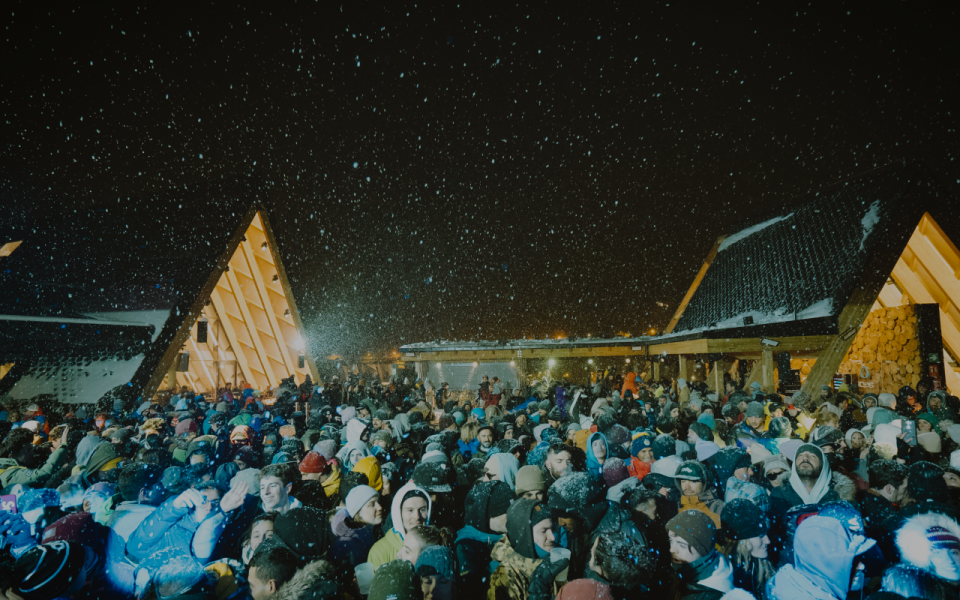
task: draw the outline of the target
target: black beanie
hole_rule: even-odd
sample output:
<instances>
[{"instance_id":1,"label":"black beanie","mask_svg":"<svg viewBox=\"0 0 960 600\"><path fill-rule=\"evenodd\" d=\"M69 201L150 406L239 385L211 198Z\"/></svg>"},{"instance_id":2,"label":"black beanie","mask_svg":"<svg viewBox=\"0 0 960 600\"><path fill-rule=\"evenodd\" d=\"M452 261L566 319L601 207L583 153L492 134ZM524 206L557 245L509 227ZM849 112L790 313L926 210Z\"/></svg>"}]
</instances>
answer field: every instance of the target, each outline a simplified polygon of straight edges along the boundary
<instances>
[{"instance_id":1,"label":"black beanie","mask_svg":"<svg viewBox=\"0 0 960 600\"><path fill-rule=\"evenodd\" d=\"M661 434L653 441L653 450L655 459L659 460L660 459L668 456L672 456L676 454L676 443L673 437L666 434Z\"/></svg>"},{"instance_id":2,"label":"black beanie","mask_svg":"<svg viewBox=\"0 0 960 600\"><path fill-rule=\"evenodd\" d=\"M37 546L24 553L15 563L15 581L19 582L14 587L15 593L26 600L51 600L64 595L80 574L85 562L85 549L80 544L60 541L56 541Z\"/></svg>"},{"instance_id":3,"label":"black beanie","mask_svg":"<svg viewBox=\"0 0 960 600\"><path fill-rule=\"evenodd\" d=\"M512 502L517 496L506 482L496 481L491 490L487 507L487 518L490 519L504 515Z\"/></svg>"},{"instance_id":4,"label":"black beanie","mask_svg":"<svg viewBox=\"0 0 960 600\"><path fill-rule=\"evenodd\" d=\"M944 476L945 471L934 463L923 461L915 463L909 467L908 484L911 497L918 502L930 501L949 504L950 500L949 491Z\"/></svg>"},{"instance_id":5,"label":"black beanie","mask_svg":"<svg viewBox=\"0 0 960 600\"><path fill-rule=\"evenodd\" d=\"M690 424L689 429L693 430L700 439L704 441L713 441L713 435L711 430L706 424L698 422Z\"/></svg>"},{"instance_id":6,"label":"black beanie","mask_svg":"<svg viewBox=\"0 0 960 600\"><path fill-rule=\"evenodd\" d=\"M735 499L725 505L721 512L721 522L724 535L731 540L743 540L763 536L768 531L768 525L766 517L756 504L746 499Z\"/></svg>"}]
</instances>

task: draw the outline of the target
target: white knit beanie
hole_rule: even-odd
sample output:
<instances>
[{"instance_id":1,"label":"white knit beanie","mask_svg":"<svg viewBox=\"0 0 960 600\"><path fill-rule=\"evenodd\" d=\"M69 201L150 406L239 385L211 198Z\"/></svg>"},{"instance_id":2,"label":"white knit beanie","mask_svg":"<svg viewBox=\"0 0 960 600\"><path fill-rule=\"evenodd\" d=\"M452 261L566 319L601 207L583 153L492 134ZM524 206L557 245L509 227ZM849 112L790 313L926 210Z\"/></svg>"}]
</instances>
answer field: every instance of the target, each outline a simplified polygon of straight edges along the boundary
<instances>
[{"instance_id":1,"label":"white knit beanie","mask_svg":"<svg viewBox=\"0 0 960 600\"><path fill-rule=\"evenodd\" d=\"M378 496L378 492L372 487L365 485L361 485L353 488L348 494L345 501L346 508L351 518L355 518L357 514L370 499Z\"/></svg>"}]
</instances>

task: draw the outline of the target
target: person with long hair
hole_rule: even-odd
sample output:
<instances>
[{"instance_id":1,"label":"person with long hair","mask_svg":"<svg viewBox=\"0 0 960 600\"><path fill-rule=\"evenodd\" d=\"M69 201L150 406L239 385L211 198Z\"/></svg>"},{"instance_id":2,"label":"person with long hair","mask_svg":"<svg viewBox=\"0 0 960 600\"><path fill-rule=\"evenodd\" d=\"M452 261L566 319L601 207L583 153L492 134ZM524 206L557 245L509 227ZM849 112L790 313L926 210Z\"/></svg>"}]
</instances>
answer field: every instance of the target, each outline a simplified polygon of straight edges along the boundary
<instances>
[{"instance_id":1,"label":"person with long hair","mask_svg":"<svg viewBox=\"0 0 960 600\"><path fill-rule=\"evenodd\" d=\"M721 513L722 553L733 567L734 586L750 592L758 600L764 600L767 581L775 575L776 569L768 559L768 549L771 541L768 536L769 522L759 507L749 500L737 499L725 505Z\"/></svg>"}]
</instances>

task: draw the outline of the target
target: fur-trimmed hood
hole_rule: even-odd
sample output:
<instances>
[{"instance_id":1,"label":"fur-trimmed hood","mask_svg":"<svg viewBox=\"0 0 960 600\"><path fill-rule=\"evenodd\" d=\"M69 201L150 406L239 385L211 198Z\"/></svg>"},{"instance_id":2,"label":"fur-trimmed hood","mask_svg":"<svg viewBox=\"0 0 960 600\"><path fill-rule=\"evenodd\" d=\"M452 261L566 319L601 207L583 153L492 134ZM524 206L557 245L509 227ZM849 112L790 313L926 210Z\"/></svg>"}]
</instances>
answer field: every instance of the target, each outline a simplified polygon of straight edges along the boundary
<instances>
[{"instance_id":1,"label":"fur-trimmed hood","mask_svg":"<svg viewBox=\"0 0 960 600\"><path fill-rule=\"evenodd\" d=\"M298 570L290 580L283 584L274 596L274 600L331 600L340 597L335 581L336 573L331 564L324 560L317 560L306 565Z\"/></svg>"},{"instance_id":2,"label":"fur-trimmed hood","mask_svg":"<svg viewBox=\"0 0 960 600\"><path fill-rule=\"evenodd\" d=\"M832 486L834 490L842 500L853 503L856 501L856 485L852 479L838 472L835 471L831 473L832 479Z\"/></svg>"},{"instance_id":3,"label":"fur-trimmed hood","mask_svg":"<svg viewBox=\"0 0 960 600\"><path fill-rule=\"evenodd\" d=\"M938 528L940 535L960 538L960 526L957 521L944 514L929 512L915 515L907 519L897 532L895 541L903 561L945 579L953 581L960 580L960 573L955 567L951 569L936 565L933 560L933 544L928 538L927 532L933 528Z\"/></svg>"}]
</instances>

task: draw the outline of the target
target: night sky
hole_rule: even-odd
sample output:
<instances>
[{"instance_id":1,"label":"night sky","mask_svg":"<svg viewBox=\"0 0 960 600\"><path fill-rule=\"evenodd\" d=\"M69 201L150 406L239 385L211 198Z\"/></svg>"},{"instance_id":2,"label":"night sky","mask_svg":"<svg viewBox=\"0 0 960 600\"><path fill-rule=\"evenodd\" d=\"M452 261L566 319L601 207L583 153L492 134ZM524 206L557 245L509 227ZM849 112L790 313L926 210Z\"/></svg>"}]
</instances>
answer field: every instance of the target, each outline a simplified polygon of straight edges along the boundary
<instances>
[{"instance_id":1,"label":"night sky","mask_svg":"<svg viewBox=\"0 0 960 600\"><path fill-rule=\"evenodd\" d=\"M738 230L804 193L900 160L923 160L952 192L959 193L957 14L906 3L760 3L734 12L718 3L538 3L529 5L325 2L267 3L249 10L222 3L155 4L109 9L87 6L47 13L39 2L6 3L0 102L2 192L23 207L17 218L40 219L55 206L89 208L150 195L158 212L180 204L185 187L252 177L267 183L267 206L315 352L347 355L439 338L468 340L568 334L602 336L664 327L718 235Z\"/></svg>"}]
</instances>

